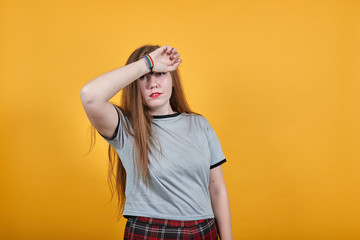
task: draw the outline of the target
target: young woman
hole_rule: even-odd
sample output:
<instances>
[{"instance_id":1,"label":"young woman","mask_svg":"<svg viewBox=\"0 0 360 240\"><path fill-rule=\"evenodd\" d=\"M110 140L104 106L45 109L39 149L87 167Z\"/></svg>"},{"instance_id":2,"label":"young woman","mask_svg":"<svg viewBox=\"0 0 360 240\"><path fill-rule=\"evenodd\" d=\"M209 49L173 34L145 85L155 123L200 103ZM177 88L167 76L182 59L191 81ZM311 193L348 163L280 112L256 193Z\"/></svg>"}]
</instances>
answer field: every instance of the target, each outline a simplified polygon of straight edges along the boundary
<instances>
[{"instance_id":1,"label":"young woman","mask_svg":"<svg viewBox=\"0 0 360 240\"><path fill-rule=\"evenodd\" d=\"M133 52L124 66L106 73L95 78L82 87L80 96L85 112L93 127L93 136L96 130L109 144L109 183L114 176L119 205L119 218L123 215L127 220L123 239L218 239L225 240L232 239L232 232L229 202L221 165L226 160L216 134L205 117L191 111L184 96L177 67L182 61L176 49L169 46L158 46L144 45ZM122 89L122 105L118 106L108 101ZM113 174L113 169L116 164L116 175Z\"/></svg>"}]
</instances>

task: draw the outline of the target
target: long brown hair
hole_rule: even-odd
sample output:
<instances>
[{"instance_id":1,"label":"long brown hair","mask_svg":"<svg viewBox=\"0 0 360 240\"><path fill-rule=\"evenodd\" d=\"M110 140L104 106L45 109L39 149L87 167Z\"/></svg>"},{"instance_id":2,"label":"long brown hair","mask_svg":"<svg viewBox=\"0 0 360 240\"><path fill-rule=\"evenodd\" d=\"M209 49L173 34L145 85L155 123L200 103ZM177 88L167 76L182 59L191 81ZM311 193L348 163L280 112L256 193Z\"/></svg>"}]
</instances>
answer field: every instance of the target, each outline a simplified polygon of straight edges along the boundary
<instances>
[{"instance_id":1,"label":"long brown hair","mask_svg":"<svg viewBox=\"0 0 360 240\"><path fill-rule=\"evenodd\" d=\"M150 184L150 177L148 167L149 160L148 155L157 142L153 134L151 126L152 116L149 112L142 98L138 78L129 85L122 89L121 105L113 104L119 107L124 115L130 120L133 132L132 132L124 125L118 127L123 127L134 139L133 154L136 150L136 161L132 161L136 164L138 174L136 179L139 181L140 177L148 188ZM111 197L110 201L112 200L115 192L117 193L118 212L117 221L121 219L123 213L125 202L126 172L123 166L120 158L115 149L109 143L108 150L108 156L109 160L108 171L108 182L111 192ZM170 104L173 111L183 113L201 114L191 111L184 94L178 69L174 71L170 72L173 84L172 94L170 98ZM133 52L127 60L126 65L137 61L147 54L148 54L160 47L159 45L144 45ZM91 125L91 141L90 152L96 141L96 129ZM123 118L121 123L125 123ZM114 167L116 171L114 175Z\"/></svg>"}]
</instances>

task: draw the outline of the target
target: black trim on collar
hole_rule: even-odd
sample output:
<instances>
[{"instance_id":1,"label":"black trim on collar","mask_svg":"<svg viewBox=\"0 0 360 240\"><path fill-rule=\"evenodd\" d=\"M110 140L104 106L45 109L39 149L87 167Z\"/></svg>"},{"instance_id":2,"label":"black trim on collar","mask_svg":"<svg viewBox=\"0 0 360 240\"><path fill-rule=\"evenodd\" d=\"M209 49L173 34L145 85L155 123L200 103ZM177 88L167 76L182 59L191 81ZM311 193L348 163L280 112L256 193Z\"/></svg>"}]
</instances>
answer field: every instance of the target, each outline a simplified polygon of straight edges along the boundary
<instances>
[{"instance_id":1,"label":"black trim on collar","mask_svg":"<svg viewBox=\"0 0 360 240\"><path fill-rule=\"evenodd\" d=\"M176 113L164 115L153 115L151 116L155 119L168 118L177 116L181 114L180 112L176 112Z\"/></svg>"}]
</instances>

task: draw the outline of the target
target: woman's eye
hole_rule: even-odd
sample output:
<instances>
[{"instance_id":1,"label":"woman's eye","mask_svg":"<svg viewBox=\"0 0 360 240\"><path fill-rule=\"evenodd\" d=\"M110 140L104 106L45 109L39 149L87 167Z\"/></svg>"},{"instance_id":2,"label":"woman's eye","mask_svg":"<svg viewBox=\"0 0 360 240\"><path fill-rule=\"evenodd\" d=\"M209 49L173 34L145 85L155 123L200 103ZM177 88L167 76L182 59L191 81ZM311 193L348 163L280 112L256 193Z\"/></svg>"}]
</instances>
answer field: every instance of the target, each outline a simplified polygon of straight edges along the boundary
<instances>
[{"instance_id":1,"label":"woman's eye","mask_svg":"<svg viewBox=\"0 0 360 240\"><path fill-rule=\"evenodd\" d=\"M155 72L154 74L159 77L160 76L164 75L165 74L167 73L165 72ZM140 77L139 80L145 80L148 78L146 77L148 76L144 75Z\"/></svg>"}]
</instances>

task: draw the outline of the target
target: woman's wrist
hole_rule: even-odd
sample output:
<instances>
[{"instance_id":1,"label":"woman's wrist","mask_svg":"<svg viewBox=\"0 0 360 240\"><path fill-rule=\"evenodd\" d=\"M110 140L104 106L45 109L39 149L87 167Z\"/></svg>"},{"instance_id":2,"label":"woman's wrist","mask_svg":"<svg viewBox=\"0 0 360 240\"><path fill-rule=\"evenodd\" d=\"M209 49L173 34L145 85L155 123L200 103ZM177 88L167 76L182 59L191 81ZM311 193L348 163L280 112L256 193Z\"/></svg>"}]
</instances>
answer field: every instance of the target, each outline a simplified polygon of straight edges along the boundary
<instances>
[{"instance_id":1,"label":"woman's wrist","mask_svg":"<svg viewBox=\"0 0 360 240\"><path fill-rule=\"evenodd\" d=\"M144 58L139 59L138 61L140 64L140 70L142 74L141 76L146 74L147 73L151 72L150 71L150 70L146 61L148 61Z\"/></svg>"},{"instance_id":2,"label":"woman's wrist","mask_svg":"<svg viewBox=\"0 0 360 240\"><path fill-rule=\"evenodd\" d=\"M154 73L153 72L154 63L153 60L149 54L144 56L143 55L143 60L144 58L147 65L150 70L150 73Z\"/></svg>"}]
</instances>

